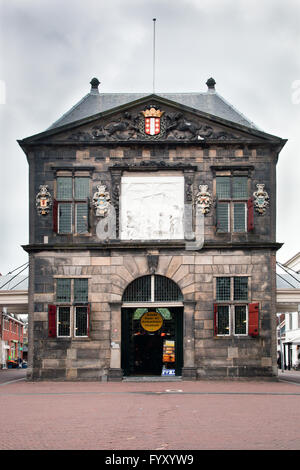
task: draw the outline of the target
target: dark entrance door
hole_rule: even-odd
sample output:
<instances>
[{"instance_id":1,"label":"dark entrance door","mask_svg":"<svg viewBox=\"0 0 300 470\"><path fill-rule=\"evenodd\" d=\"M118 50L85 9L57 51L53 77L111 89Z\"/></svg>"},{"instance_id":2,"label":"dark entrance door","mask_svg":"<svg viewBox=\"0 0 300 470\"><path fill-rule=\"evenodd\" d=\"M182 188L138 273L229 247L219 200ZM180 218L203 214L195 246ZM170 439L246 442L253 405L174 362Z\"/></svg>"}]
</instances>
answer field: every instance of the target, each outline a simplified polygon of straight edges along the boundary
<instances>
[{"instance_id":1,"label":"dark entrance door","mask_svg":"<svg viewBox=\"0 0 300 470\"><path fill-rule=\"evenodd\" d=\"M163 368L168 369L175 370L175 375L181 375L183 363L183 307L155 308L122 308L122 333L121 356L121 365L125 376L132 375L162 375ZM147 312L157 312L162 318L162 325L158 330L152 331L148 327L142 320Z\"/></svg>"}]
</instances>

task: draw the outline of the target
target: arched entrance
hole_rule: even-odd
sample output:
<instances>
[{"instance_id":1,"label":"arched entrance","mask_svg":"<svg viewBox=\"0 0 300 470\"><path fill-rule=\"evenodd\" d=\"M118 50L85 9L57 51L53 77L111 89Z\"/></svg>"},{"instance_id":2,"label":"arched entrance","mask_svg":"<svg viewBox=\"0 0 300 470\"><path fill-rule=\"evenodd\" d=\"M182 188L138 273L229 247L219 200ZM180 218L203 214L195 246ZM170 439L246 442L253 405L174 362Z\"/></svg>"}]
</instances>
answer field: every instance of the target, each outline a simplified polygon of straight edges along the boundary
<instances>
[{"instance_id":1,"label":"arched entrance","mask_svg":"<svg viewBox=\"0 0 300 470\"><path fill-rule=\"evenodd\" d=\"M125 376L134 375L171 375L181 376L183 361L183 297L181 291L175 282L166 277L157 275L147 275L136 279L125 289L122 299L122 319L121 329L122 333L121 350L121 366Z\"/></svg>"}]
</instances>

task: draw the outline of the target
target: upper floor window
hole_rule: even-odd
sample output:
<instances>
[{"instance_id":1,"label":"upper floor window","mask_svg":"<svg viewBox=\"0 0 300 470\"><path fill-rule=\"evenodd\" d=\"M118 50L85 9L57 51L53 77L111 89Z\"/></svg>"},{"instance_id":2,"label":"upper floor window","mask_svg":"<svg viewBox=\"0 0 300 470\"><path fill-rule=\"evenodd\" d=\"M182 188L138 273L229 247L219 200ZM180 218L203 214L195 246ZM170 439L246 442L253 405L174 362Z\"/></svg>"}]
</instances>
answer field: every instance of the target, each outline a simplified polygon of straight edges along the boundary
<instances>
[{"instance_id":1,"label":"upper floor window","mask_svg":"<svg viewBox=\"0 0 300 470\"><path fill-rule=\"evenodd\" d=\"M223 233L230 232L235 232L242 233L252 230L253 226L253 205L251 199L249 199L248 178L247 176L235 176L230 174L224 175L216 176L217 218L217 232Z\"/></svg>"},{"instance_id":2,"label":"upper floor window","mask_svg":"<svg viewBox=\"0 0 300 470\"><path fill-rule=\"evenodd\" d=\"M90 178L85 176L58 176L56 182L56 199L54 202L53 219L54 231L60 234L69 234L73 233L82 234L88 233L89 229L89 194Z\"/></svg>"}]
</instances>

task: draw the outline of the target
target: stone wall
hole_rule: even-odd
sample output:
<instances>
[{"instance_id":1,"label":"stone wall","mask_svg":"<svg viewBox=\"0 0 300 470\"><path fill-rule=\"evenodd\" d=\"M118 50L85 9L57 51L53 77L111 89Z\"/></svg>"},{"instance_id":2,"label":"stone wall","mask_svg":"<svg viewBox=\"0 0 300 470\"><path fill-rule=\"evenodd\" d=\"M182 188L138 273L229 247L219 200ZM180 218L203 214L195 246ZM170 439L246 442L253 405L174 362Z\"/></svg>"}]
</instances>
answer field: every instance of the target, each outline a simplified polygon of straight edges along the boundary
<instances>
[{"instance_id":1,"label":"stone wall","mask_svg":"<svg viewBox=\"0 0 300 470\"><path fill-rule=\"evenodd\" d=\"M274 256L273 252L262 250L204 250L200 252L173 251L160 249L156 273L171 278L181 288L184 298L184 320L185 336L191 336L191 343L184 338L184 367L195 368L194 378L238 377L269 376L275 375L276 367L276 353L273 346L275 339L275 311L273 278ZM34 312L32 316L33 336L33 362L30 374L32 379L94 380L106 380L112 365L111 341L121 342L121 307L122 295L127 285L136 278L150 273L145 250L139 250L113 250L105 252L99 250L73 251L44 251L34 255L35 292L33 296ZM215 278L220 275L229 276L247 275L249 279L249 302L259 302L260 310L259 336L255 338L247 337L215 337L213 327L213 305L215 301ZM48 304L55 304L55 279L64 277L87 277L89 281L89 302L91 303L90 334L89 338L48 338Z\"/></svg>"}]
</instances>

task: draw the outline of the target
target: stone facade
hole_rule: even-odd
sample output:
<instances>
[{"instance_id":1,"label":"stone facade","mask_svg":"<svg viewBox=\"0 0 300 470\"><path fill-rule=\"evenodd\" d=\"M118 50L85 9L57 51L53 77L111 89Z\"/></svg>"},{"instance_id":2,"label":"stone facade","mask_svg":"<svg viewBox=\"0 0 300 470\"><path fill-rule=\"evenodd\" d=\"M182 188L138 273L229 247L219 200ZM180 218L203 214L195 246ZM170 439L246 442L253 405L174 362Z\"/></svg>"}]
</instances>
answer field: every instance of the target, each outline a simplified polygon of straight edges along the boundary
<instances>
[{"instance_id":1,"label":"stone facade","mask_svg":"<svg viewBox=\"0 0 300 470\"><path fill-rule=\"evenodd\" d=\"M276 251L279 246L276 242L276 162L284 141L276 137L200 113L155 97L156 103L168 113L180 110L187 119L213 129L211 136L200 140L173 133L170 139L144 140L137 135L92 138L94 129L106 129L110 122L122 122L124 110L74 123L19 141L27 156L30 167L30 240L25 249L30 254L29 327L29 359L28 378L34 380L118 380L122 379L121 360L121 319L122 297L127 286L137 278L154 273L172 279L179 287L183 295L184 322L182 375L183 379L273 377L277 374L275 334L275 279ZM185 177L185 202L193 204L200 184L206 184L213 197L211 208L204 218L204 247L188 251L184 240L150 241L123 241L119 239L118 222L116 239L99 240L96 231L98 220L90 203L89 209L89 232L83 235L73 234L61 235L53 230L53 207L44 217L37 211L34 202L41 185L46 185L54 201L56 196L56 180L58 175L81 175L90 177L90 200L100 183L106 185L118 217L121 176L138 172L160 174L176 171ZM216 175L225 171L248 176L250 196L254 193L257 184L264 183L270 197L269 206L263 217L254 212L254 229L250 231L221 233L216 232ZM216 278L221 277L247 277L249 294L247 303L259 303L259 336L221 336L214 333L214 305L216 301ZM56 279L88 279L88 301L90 305L89 338L51 338L48 334L48 306L56 303ZM154 101L152 97L129 106L128 110L133 114ZM149 267L148 258L157 255L157 267Z\"/></svg>"}]
</instances>

